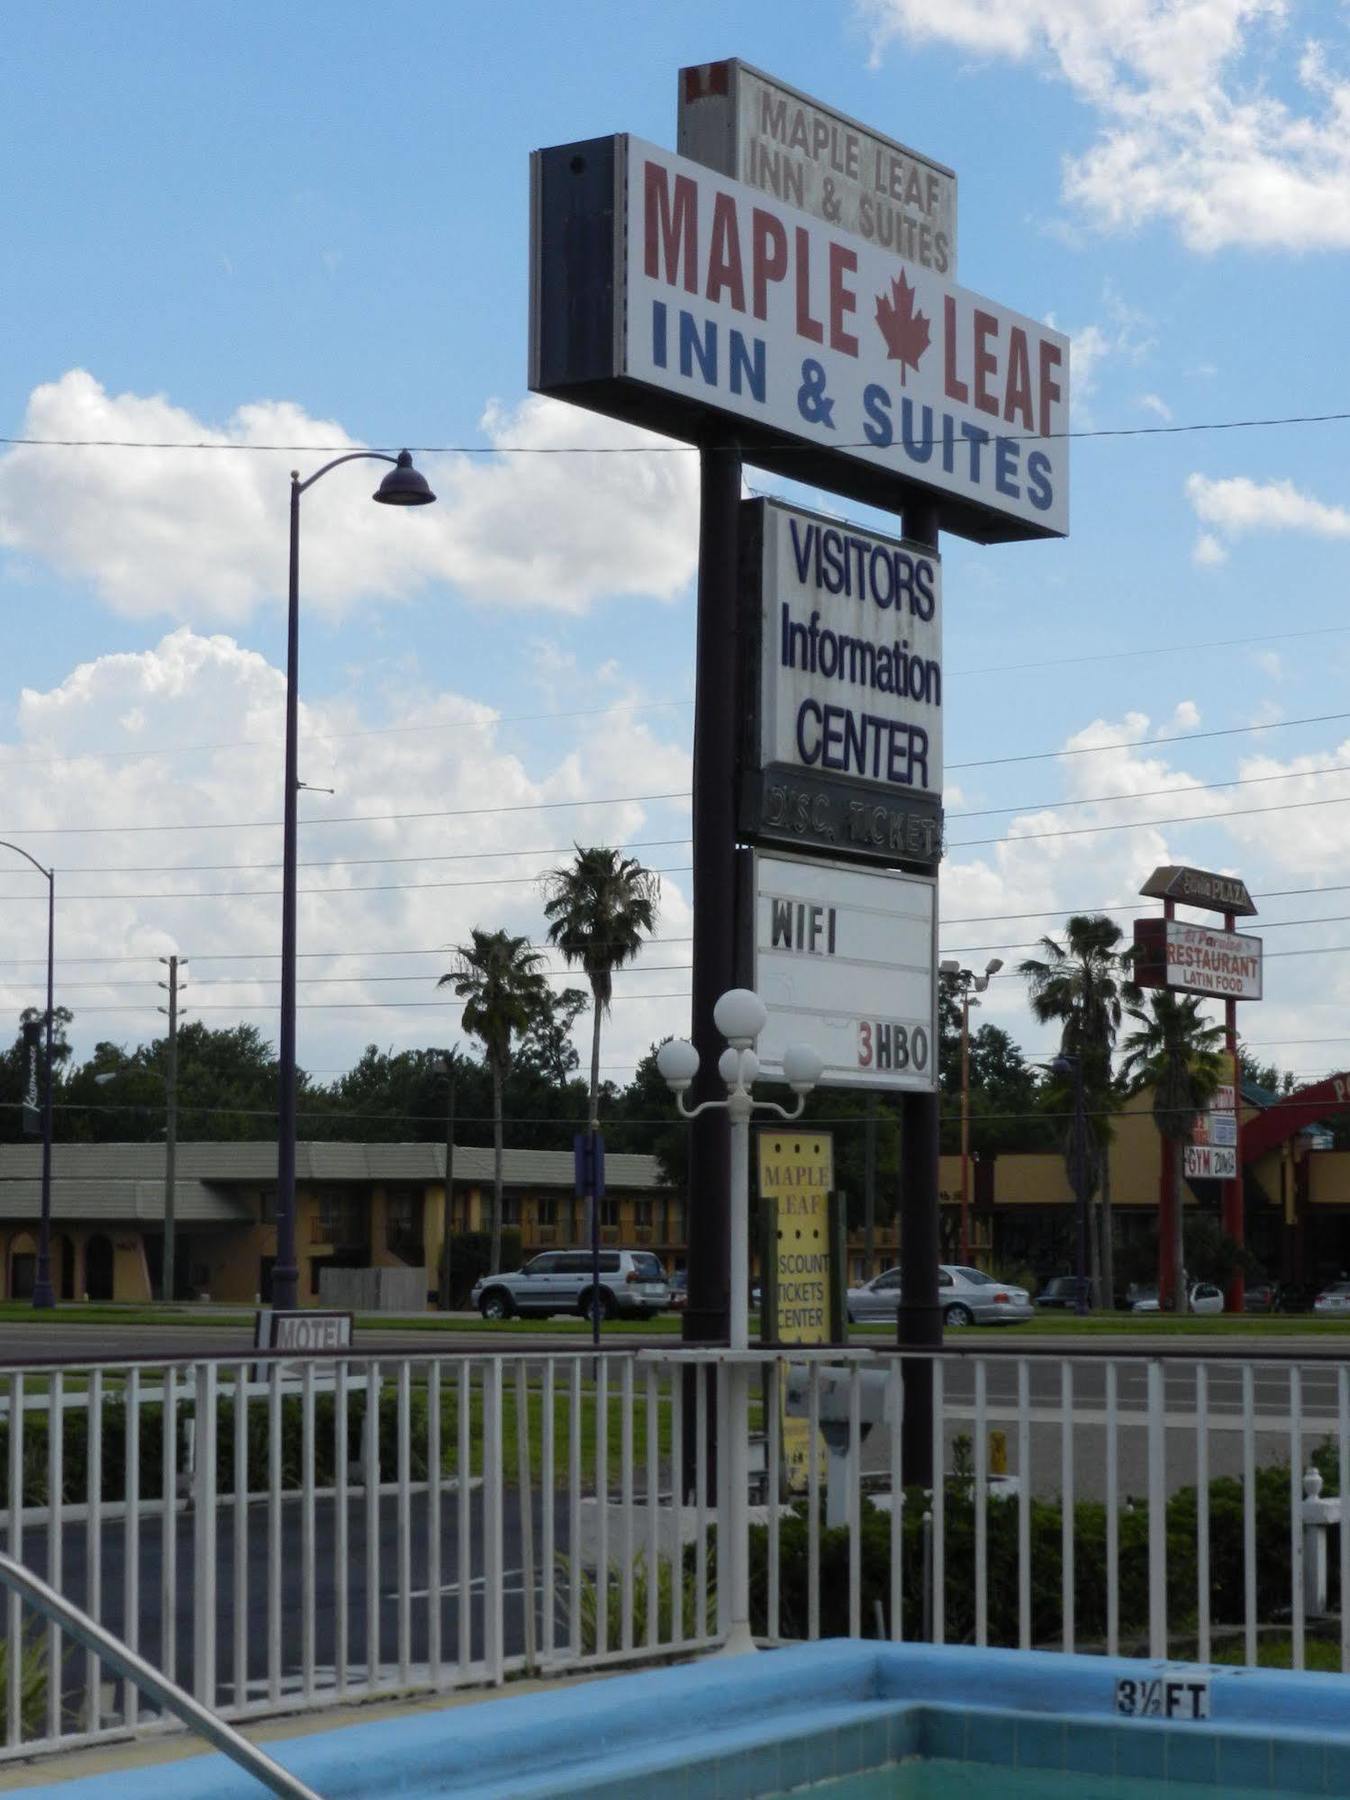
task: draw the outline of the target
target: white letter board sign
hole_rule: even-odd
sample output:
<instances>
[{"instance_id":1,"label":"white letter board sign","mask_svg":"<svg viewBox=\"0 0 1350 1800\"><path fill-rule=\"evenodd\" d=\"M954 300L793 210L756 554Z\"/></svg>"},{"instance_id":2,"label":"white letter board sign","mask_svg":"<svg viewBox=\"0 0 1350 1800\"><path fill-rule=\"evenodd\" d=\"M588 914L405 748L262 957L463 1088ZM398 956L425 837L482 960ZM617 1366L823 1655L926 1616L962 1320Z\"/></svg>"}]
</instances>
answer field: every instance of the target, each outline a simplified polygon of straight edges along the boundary
<instances>
[{"instance_id":1,"label":"white letter board sign","mask_svg":"<svg viewBox=\"0 0 1350 1800\"><path fill-rule=\"evenodd\" d=\"M826 861L755 852L752 985L768 1009L768 1021L756 1047L765 1076L781 1078L783 1050L794 1041L810 1044L826 1058L822 1085L930 1092L936 1091L938 1053L935 980L936 880L931 878Z\"/></svg>"}]
</instances>

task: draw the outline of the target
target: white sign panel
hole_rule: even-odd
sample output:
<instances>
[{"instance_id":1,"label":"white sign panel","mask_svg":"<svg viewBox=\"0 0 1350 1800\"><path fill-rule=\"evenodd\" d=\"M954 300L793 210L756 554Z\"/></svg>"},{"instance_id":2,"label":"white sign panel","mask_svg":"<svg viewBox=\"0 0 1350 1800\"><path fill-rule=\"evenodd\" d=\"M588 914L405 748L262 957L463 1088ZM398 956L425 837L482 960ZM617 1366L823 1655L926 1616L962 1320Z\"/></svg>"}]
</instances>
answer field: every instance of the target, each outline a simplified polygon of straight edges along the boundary
<instances>
[{"instance_id":1,"label":"white sign panel","mask_svg":"<svg viewBox=\"0 0 1350 1800\"><path fill-rule=\"evenodd\" d=\"M936 1091L938 1054L935 969L936 880L840 864L755 853L754 986L768 1010L768 1022L756 1048L765 1074L781 1076L782 1051L793 1041L812 1044L825 1058L824 1085Z\"/></svg>"},{"instance_id":2,"label":"white sign panel","mask_svg":"<svg viewBox=\"0 0 1350 1800\"><path fill-rule=\"evenodd\" d=\"M684 69L680 73L678 148L681 153L939 274L956 276L957 180L954 172L736 59Z\"/></svg>"},{"instance_id":3,"label":"white sign panel","mask_svg":"<svg viewBox=\"0 0 1350 1800\"><path fill-rule=\"evenodd\" d=\"M1237 1152L1235 1148L1221 1147L1209 1144L1183 1145L1183 1173L1187 1179L1202 1179L1235 1180L1237 1176Z\"/></svg>"},{"instance_id":4,"label":"white sign panel","mask_svg":"<svg viewBox=\"0 0 1350 1800\"><path fill-rule=\"evenodd\" d=\"M771 501L765 505L761 574L760 762L850 777L902 793L942 794L941 564L932 552Z\"/></svg>"},{"instance_id":5,"label":"white sign panel","mask_svg":"<svg viewBox=\"0 0 1350 1800\"><path fill-rule=\"evenodd\" d=\"M1064 535L1068 529L1069 344L1062 333L952 284L950 280L699 165L631 137L622 138L617 197L626 231L626 293L615 310L620 372L628 378L871 465L1021 523L1037 535Z\"/></svg>"},{"instance_id":6,"label":"white sign panel","mask_svg":"<svg viewBox=\"0 0 1350 1800\"><path fill-rule=\"evenodd\" d=\"M1249 935L1225 932L1175 920L1165 921L1166 987L1233 1000L1260 1000L1262 996L1262 940Z\"/></svg>"}]
</instances>

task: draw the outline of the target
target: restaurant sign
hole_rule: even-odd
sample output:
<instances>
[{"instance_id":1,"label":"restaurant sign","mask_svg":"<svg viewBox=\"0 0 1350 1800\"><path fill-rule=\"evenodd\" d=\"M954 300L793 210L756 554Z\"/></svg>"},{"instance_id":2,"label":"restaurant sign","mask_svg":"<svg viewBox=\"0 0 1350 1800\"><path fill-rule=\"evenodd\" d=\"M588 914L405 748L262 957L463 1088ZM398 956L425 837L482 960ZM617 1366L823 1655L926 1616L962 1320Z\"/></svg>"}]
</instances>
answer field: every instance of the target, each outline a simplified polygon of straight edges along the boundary
<instances>
[{"instance_id":1,"label":"restaurant sign","mask_svg":"<svg viewBox=\"0 0 1350 1800\"><path fill-rule=\"evenodd\" d=\"M1250 935L1221 931L1173 919L1144 919L1134 922L1134 977L1142 986L1159 987L1228 1000L1260 1000L1262 996L1262 940Z\"/></svg>"}]
</instances>

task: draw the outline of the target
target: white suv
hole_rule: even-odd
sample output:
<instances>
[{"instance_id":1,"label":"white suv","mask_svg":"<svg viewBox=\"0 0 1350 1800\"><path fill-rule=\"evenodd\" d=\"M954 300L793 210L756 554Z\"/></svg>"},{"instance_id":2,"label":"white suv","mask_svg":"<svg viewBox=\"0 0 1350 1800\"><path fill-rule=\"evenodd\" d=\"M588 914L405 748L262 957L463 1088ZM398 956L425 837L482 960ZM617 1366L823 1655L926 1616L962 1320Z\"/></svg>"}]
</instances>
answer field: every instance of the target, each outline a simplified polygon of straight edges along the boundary
<instances>
[{"instance_id":1,"label":"white suv","mask_svg":"<svg viewBox=\"0 0 1350 1800\"><path fill-rule=\"evenodd\" d=\"M602 1250L599 1257L600 1286L594 1288L591 1251L576 1250L542 1252L516 1272L485 1276L472 1288L471 1303L486 1320L500 1320L516 1315L542 1317L565 1312L590 1317L593 1299L602 1317L621 1316L646 1320L671 1304L670 1287L660 1259L650 1251Z\"/></svg>"}]
</instances>

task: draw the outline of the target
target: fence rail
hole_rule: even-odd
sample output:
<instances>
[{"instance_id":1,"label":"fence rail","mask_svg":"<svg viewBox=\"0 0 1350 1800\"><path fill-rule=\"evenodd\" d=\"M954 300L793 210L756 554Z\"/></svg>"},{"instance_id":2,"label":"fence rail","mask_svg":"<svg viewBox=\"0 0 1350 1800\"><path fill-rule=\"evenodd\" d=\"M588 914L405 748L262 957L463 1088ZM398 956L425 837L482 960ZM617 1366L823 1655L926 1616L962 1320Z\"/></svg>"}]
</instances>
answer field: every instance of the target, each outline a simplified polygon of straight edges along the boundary
<instances>
[{"instance_id":1,"label":"fence rail","mask_svg":"<svg viewBox=\"0 0 1350 1800\"><path fill-rule=\"evenodd\" d=\"M385 1694L499 1682L515 1672L573 1670L710 1649L722 1639L747 1565L752 1629L762 1643L842 1634L1350 1669L1350 1623L1340 1597L1350 1557L1350 1367L1319 1358L1022 1354L1008 1350L755 1357L734 1367L723 1352L588 1351L175 1360L0 1368L0 1546L213 1711L238 1719ZM118 1672L11 1591L6 1598L1 1759L170 1725ZM741 1564L725 1455L712 1481L711 1426L725 1445L731 1380L750 1379L748 1564ZM904 1398L920 1379L932 1387L934 1483L917 1487L904 1468Z\"/></svg>"}]
</instances>

